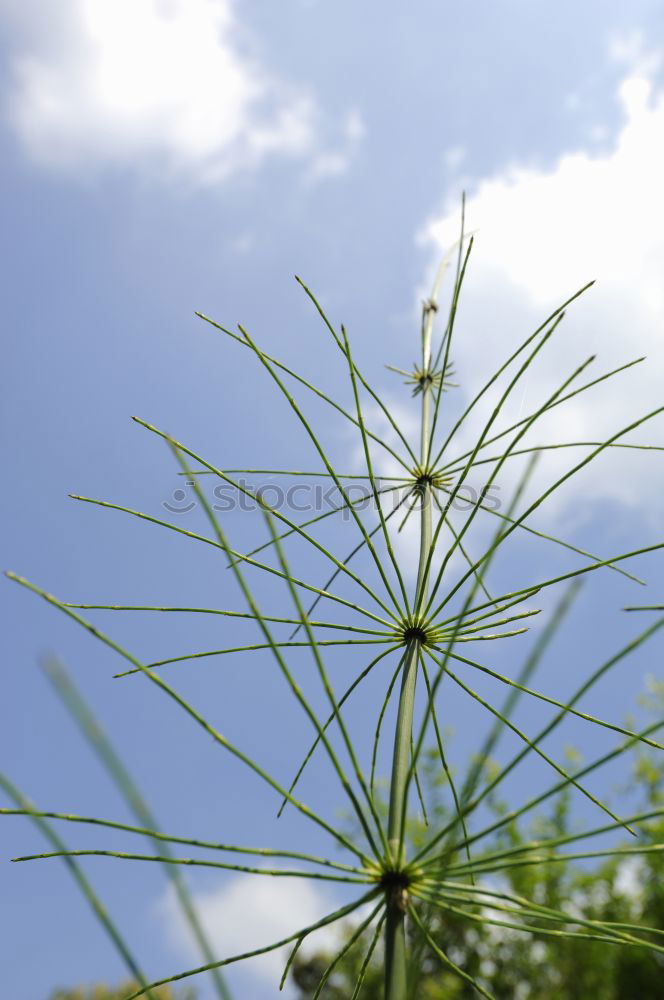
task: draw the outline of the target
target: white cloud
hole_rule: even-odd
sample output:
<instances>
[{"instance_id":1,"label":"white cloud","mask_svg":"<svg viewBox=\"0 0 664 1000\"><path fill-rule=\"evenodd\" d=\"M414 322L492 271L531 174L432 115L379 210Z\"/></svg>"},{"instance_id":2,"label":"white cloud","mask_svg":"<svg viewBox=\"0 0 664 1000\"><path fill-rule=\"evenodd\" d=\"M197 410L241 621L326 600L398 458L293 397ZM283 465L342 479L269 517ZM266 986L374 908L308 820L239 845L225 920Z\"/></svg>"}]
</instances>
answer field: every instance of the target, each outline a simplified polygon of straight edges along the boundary
<instances>
[{"instance_id":1,"label":"white cloud","mask_svg":"<svg viewBox=\"0 0 664 1000\"><path fill-rule=\"evenodd\" d=\"M240 875L226 881L217 888L192 893L198 915L215 952L221 957L230 956L265 946L317 921L340 905L327 897L309 881L262 876ZM182 955L194 963L198 957L196 946L179 910L173 890L169 887L158 903L157 912L165 922L169 938ZM262 984L274 987L274 996L290 949L286 947L241 963L244 970ZM326 950L337 943L339 928L322 928L311 937L310 948Z\"/></svg>"},{"instance_id":2,"label":"white cloud","mask_svg":"<svg viewBox=\"0 0 664 1000\"><path fill-rule=\"evenodd\" d=\"M365 133L364 121L358 109L352 109L347 115L343 126L341 143L338 148L324 149L317 153L313 158L305 179L308 183L345 174L348 170Z\"/></svg>"},{"instance_id":3,"label":"white cloud","mask_svg":"<svg viewBox=\"0 0 664 1000\"><path fill-rule=\"evenodd\" d=\"M460 379L471 391L476 389L553 308L593 277L598 284L571 308L554 340L544 349L538 367L532 368L505 414L510 423L527 412L592 352L599 356L583 380L646 353L648 362L556 410L545 433L530 434L531 443L599 439L663 403L664 349L664 97L652 84L656 59L640 55L618 87L617 97L624 118L610 150L599 153L580 150L563 154L551 169L536 169L518 164L476 183L467 201L468 228L478 230L463 295L453 356ZM615 500L656 514L664 481L664 456L652 453L644 459L623 451L599 459L591 478L581 480L585 498ZM431 242L437 257L458 239L459 191L424 228L423 239ZM550 453L546 464L550 472L563 471L585 453L579 450ZM663 420L658 419L624 440L662 444ZM614 58L636 53L635 44L613 42ZM566 491L567 503L553 507L570 513L569 501L580 494ZM617 454L628 472L618 476Z\"/></svg>"},{"instance_id":4,"label":"white cloud","mask_svg":"<svg viewBox=\"0 0 664 1000\"><path fill-rule=\"evenodd\" d=\"M467 152L466 148L460 145L456 145L446 150L443 156L443 162L446 169L452 173L458 170L466 158Z\"/></svg>"},{"instance_id":5,"label":"white cloud","mask_svg":"<svg viewBox=\"0 0 664 1000\"><path fill-rule=\"evenodd\" d=\"M27 153L42 166L80 172L102 166L138 168L205 181L220 180L232 171L259 164L268 155L312 156L317 153L317 109L312 97L271 76L248 50L248 39L240 34L232 0L73 0L25 0L22 5L0 0L0 14L8 39L11 82L5 105L6 114Z\"/></svg>"}]
</instances>

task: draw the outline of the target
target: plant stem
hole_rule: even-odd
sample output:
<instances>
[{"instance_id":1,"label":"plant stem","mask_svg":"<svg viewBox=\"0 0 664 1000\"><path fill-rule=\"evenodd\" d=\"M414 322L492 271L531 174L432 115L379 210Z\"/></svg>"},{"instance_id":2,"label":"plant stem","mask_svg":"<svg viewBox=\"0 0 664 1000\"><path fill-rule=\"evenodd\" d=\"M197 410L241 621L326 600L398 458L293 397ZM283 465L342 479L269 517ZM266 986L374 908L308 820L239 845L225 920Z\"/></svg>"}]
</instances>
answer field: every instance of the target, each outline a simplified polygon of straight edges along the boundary
<instances>
[{"instance_id":1,"label":"plant stem","mask_svg":"<svg viewBox=\"0 0 664 1000\"><path fill-rule=\"evenodd\" d=\"M407 646L395 733L388 820L388 844L394 869L400 869L405 861L404 830L411 758L413 719L420 642L419 638L412 638ZM407 897L403 889L398 886L387 887L385 934L385 1000L407 1000L407 950L405 928ZM430 484L424 480L422 484L420 516L420 546L416 596L414 604L415 614L425 605L428 575L426 569L432 534L432 501ZM430 436L430 382L424 380L422 386L420 469L424 472L428 467ZM430 349L434 308L429 303L424 306L422 334L422 371L427 372L431 360Z\"/></svg>"},{"instance_id":2,"label":"plant stem","mask_svg":"<svg viewBox=\"0 0 664 1000\"><path fill-rule=\"evenodd\" d=\"M401 867L404 853L402 833L403 806L409 767L417 667L417 642L412 640L409 647L404 669L395 734L388 826L388 843L395 868ZM387 911L385 927L385 1000L405 1000L407 987L407 962L405 932L405 910L402 893L394 886L387 890Z\"/></svg>"}]
</instances>

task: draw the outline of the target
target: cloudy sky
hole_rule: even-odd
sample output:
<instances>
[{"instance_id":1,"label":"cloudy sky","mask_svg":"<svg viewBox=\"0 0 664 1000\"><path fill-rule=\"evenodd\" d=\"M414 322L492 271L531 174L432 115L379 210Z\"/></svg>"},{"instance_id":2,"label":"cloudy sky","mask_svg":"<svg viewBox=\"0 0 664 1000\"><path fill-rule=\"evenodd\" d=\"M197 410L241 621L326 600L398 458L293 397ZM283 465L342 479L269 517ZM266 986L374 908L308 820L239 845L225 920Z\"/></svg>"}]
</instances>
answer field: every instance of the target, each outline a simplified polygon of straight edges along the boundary
<instances>
[{"instance_id":1,"label":"cloudy sky","mask_svg":"<svg viewBox=\"0 0 664 1000\"><path fill-rule=\"evenodd\" d=\"M461 192L467 194L467 224L476 233L453 353L463 400L555 306L593 278L597 283L570 311L542 361L512 400L505 417L517 420L591 354L593 377L646 354L648 360L558 412L549 425L553 440L599 440L661 405L664 376L664 18L657 0L562 2L553 7L514 0L463 7L426 0L417 5L284 0L280 4L201 0L0 0L4 386L4 564L73 602L240 606L240 599L210 553L114 512L73 503L68 492L102 498L163 517L165 504L186 508L171 459L159 441L128 419L136 413L225 467L314 468L315 454L248 354L193 316L199 309L232 329L243 322L260 344L348 402L351 395L339 357L293 275L302 275L337 322L346 322L357 360L411 430L416 414L407 391L384 364L408 367L417 354L419 305L441 256L457 238ZM212 747L147 684L111 680L118 661L51 609L6 584L7 646L1 733L3 769L37 804L70 812L123 817L126 809L69 720L37 663L44 652L58 651L146 792L165 829L241 842L319 844L293 815L274 825L274 798ZM54 986L122 978L123 967L57 862L1 868L0 904L16 935L0 960L13 1000L45 1000ZM655 454L622 453L563 490L534 524L608 555L662 539L664 464ZM180 688L286 780L308 736L264 656L245 665L191 668ZM190 881L220 955L266 942L327 911L339 898L334 892L199 874ZM196 964L196 956L160 874L100 858L85 868L153 976ZM635 598L634 585L610 572L587 586L564 647L592 665L638 628L617 613ZM214 643L217 627L131 618L101 624L146 659ZM601 689L591 710L619 720L654 667L647 657ZM268 960L232 974L238 996L276 997L280 962ZM327 412L316 407L332 454L351 472L360 468L358 444ZM2 826L2 858L43 848L29 824L12 819ZM664 577L655 555L637 566L650 585L645 603L661 600ZM541 683L558 694L577 669L565 654ZM452 755L459 768L472 750L460 704ZM63 832L72 846L98 847L123 841L69 828ZM233 536L248 546L257 526L250 513L232 513ZM537 473L537 484L569 469L570 453L555 453ZM663 446L661 417L624 440ZM517 571L542 572L547 556L517 549ZM205 530L200 510L172 515L189 530ZM412 566L412 536L404 535L400 549ZM370 704L359 696L357 720Z\"/></svg>"}]
</instances>

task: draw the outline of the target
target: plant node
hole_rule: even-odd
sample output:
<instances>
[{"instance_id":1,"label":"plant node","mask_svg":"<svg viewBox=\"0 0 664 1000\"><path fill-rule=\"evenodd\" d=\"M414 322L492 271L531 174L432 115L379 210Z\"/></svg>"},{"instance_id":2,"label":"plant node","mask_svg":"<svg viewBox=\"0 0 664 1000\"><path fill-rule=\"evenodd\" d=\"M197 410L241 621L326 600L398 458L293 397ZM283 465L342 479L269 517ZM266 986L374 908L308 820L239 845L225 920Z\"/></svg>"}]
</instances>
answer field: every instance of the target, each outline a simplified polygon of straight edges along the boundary
<instances>
[{"instance_id":1,"label":"plant node","mask_svg":"<svg viewBox=\"0 0 664 1000\"><path fill-rule=\"evenodd\" d=\"M427 621L421 618L412 616L403 620L396 629L398 637L404 645L408 644L411 640L418 643L422 646L428 646L434 644L440 639L437 631L431 627Z\"/></svg>"},{"instance_id":2,"label":"plant node","mask_svg":"<svg viewBox=\"0 0 664 1000\"><path fill-rule=\"evenodd\" d=\"M443 372L429 367L429 365L421 366L415 363L411 371L407 371L388 365L388 369L404 376L405 384L413 386L413 395L439 388L443 377ZM452 365L448 365L444 370L443 391L458 384L450 381L449 376L453 375Z\"/></svg>"},{"instance_id":3,"label":"plant node","mask_svg":"<svg viewBox=\"0 0 664 1000\"><path fill-rule=\"evenodd\" d=\"M438 490L448 487L452 484L452 477L446 475L432 468L419 466L415 466L411 471L414 485L414 491L418 496L422 496L427 487Z\"/></svg>"},{"instance_id":4,"label":"plant node","mask_svg":"<svg viewBox=\"0 0 664 1000\"><path fill-rule=\"evenodd\" d=\"M389 869L384 871L381 877L380 884L385 892L386 902L395 906L403 912L407 912L409 895L408 890L412 880L410 876L406 871L395 869Z\"/></svg>"},{"instance_id":5,"label":"plant node","mask_svg":"<svg viewBox=\"0 0 664 1000\"><path fill-rule=\"evenodd\" d=\"M380 880L380 885L387 891L396 889L401 890L407 890L412 881L411 875L407 871L400 869L385 869L382 873Z\"/></svg>"},{"instance_id":6,"label":"plant node","mask_svg":"<svg viewBox=\"0 0 664 1000\"><path fill-rule=\"evenodd\" d=\"M411 626L404 631L404 639L407 641L414 640L422 644L426 644L427 635L425 630L418 626Z\"/></svg>"}]
</instances>

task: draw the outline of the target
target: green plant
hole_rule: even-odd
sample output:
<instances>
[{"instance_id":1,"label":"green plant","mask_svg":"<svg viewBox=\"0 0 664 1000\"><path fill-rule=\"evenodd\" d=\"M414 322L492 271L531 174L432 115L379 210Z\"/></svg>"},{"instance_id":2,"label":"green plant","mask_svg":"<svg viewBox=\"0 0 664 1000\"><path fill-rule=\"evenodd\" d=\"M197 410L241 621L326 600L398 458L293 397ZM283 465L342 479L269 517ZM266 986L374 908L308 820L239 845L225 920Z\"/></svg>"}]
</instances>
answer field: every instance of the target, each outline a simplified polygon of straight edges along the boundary
<instances>
[{"instance_id":1,"label":"green plant","mask_svg":"<svg viewBox=\"0 0 664 1000\"><path fill-rule=\"evenodd\" d=\"M200 314L204 321L250 352L287 401L322 467L314 471L225 470L137 416L135 422L166 442L210 522L210 537L124 506L79 496L74 499L129 514L216 548L226 560L244 598L245 610L88 604L60 600L12 572L9 577L40 596L116 652L130 665L122 675L140 673L170 698L221 747L241 761L286 803L327 833L346 859L331 860L296 851L217 843L162 833L143 810L139 825L38 810L5 781L4 785L17 806L2 812L26 814L40 824L56 849L39 857L64 857L71 867L80 855L100 855L167 865L198 865L268 877L317 879L355 888L356 897L324 918L267 947L232 957L208 959L200 966L149 984L115 929L105 924L140 986L131 996L152 995L158 987L268 951L291 946L283 982L303 941L317 930L368 906L352 936L323 972L312 996L321 996L337 965L371 927L371 934L351 997L358 997L378 940L383 939L385 1000L403 1000L417 988L417 961L409 972L408 947L432 950L452 975L484 996L490 996L479 975L463 968L433 939L432 911L474 913L487 892L477 878L518 865L555 864L558 839L548 838L475 858L476 844L549 797L573 789L605 814L603 825L570 835L566 843L625 828L635 835L648 818L640 814L623 818L587 788L583 778L639 741L662 750L652 736L660 722L638 731L599 719L574 707L598 680L659 630L663 617L589 674L566 702L536 691L527 684L565 608L563 604L515 680L459 651L459 647L517 636L538 611L527 603L550 588L604 569L635 579L623 567L623 560L662 548L663 542L604 559L534 528L528 520L551 495L607 448L649 448L620 439L664 410L662 406L604 440L530 444L524 439L541 418L568 400L632 367L634 361L579 385L589 357L527 415L501 430L499 419L515 388L558 330L565 311L592 283L575 293L526 338L454 420L443 426L458 302L473 243L465 238L462 221L449 313L437 350L432 347L440 284L452 258L444 260L422 313L420 360L407 378L420 409L419 445L412 446L395 417L356 364L345 328L336 329L310 290L301 282L347 368L351 402L349 409L260 347L242 326L236 334ZM268 648L277 668L316 734L297 774L288 786L223 735L157 671L179 661ZM80 613L89 610L208 614L254 621L261 641L144 663ZM662 953L664 948L638 925L581 919L573 909L512 895L504 901L511 920L527 934L552 934ZM494 725L459 789L448 765L436 702L444 678L486 709ZM495 594L489 590L488 570L516 531L548 540L583 558L581 566ZM174 844L275 862L273 868L206 857L181 858L164 849L150 855L99 850L68 851L55 837L48 819L109 827L150 837L154 844ZM340 493L340 506L297 523L234 477L246 472L327 478ZM418 766L431 733L450 797L451 815L440 827L430 828L415 853L407 853L406 820L412 795L419 791ZM289 388L290 379L326 403L355 428L367 470L361 476L336 470L319 435ZM269 538L246 554L235 549L198 480L210 475L255 501L263 514ZM577 717L620 734L618 747L577 769L564 767L542 747L549 734L567 717ZM295 790L305 767L320 745L357 821L354 836L299 799ZM499 784L531 753L557 772L555 784L524 804L482 827L482 808ZM371 774L367 775L342 709L357 687L380 663L389 676L384 702L376 708ZM388 702L399 687L387 816L381 813L375 783L378 742ZM529 502L523 500L538 455L550 448L583 450L583 457ZM342 695L336 691L322 655L331 647L373 647L369 661ZM292 573L285 549L286 540L307 542L333 573L322 588ZM414 589L394 544L395 513L419 517L418 571ZM284 583L294 610L263 613L247 581L247 569L259 570ZM303 692L290 653L300 646L309 650L329 706L323 717ZM521 693L556 708L552 719L532 737L511 720ZM357 544L341 559L314 532L339 512L346 513ZM462 526L454 528L452 510L470 474L487 466L488 475ZM520 455L528 458L506 510L497 510L486 498ZM488 777L484 765L503 728L519 738L523 749ZM471 672L486 674L509 688L499 708L467 682ZM488 514L497 528L479 557L472 556L468 536L479 515ZM488 403L473 447L453 452L458 431ZM343 484L357 478L365 480L373 503L368 513ZM367 426L367 398L386 424L395 441ZM649 854L662 846L637 842L633 847L605 849L616 856ZM400 467L400 475L381 475L381 454ZM108 748L102 754L128 795L128 780L111 761ZM311 618L320 602L342 614ZM360 552L367 565L357 571L349 564ZM314 595L307 608L302 595Z\"/></svg>"}]
</instances>

